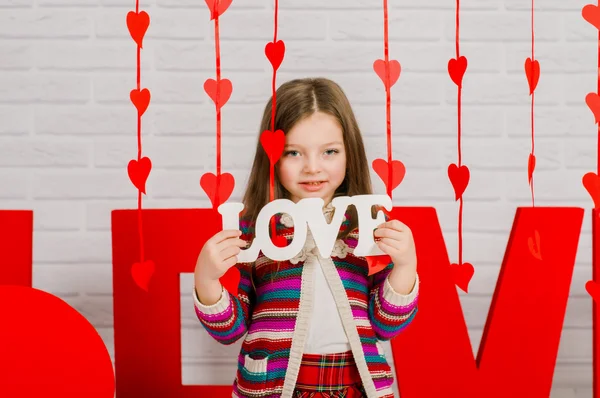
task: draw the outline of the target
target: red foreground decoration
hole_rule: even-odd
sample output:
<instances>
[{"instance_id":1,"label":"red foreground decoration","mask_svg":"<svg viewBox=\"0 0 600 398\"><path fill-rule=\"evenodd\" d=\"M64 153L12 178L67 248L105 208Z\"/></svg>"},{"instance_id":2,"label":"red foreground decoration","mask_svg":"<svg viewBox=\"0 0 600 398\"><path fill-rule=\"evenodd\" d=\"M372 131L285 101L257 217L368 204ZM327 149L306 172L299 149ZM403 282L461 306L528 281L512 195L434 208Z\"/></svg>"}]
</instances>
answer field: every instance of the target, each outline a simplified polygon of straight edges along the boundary
<instances>
[{"instance_id":1,"label":"red foreground decoration","mask_svg":"<svg viewBox=\"0 0 600 398\"><path fill-rule=\"evenodd\" d=\"M110 356L102 339L92 325L83 316L62 300L48 293L32 288L32 255L33 211L0 211L0 248L2 255L0 262L0 397L91 398L113 398L115 389L113 369Z\"/></svg>"},{"instance_id":2,"label":"red foreground decoration","mask_svg":"<svg viewBox=\"0 0 600 398\"><path fill-rule=\"evenodd\" d=\"M419 312L412 325L392 341L399 390L403 398L436 398L440 396L467 398L518 396L532 398L549 396L569 292L584 210L579 208L518 208L477 358L474 357L435 208L393 208L391 215L407 224L414 233L419 259L418 271L421 281ZM149 257L156 260L156 272L147 293L137 288L130 275L129 268L137 252L137 213L133 210L118 210L112 212L115 324L115 347L117 398L140 396L147 398L231 397L231 386L185 386L181 384L180 293L180 273L193 273L196 260L203 243L221 229L221 216L212 209L143 210L145 245ZM536 232L542 237L541 260L530 251L529 242ZM193 294L191 287L182 294Z\"/></svg>"}]
</instances>

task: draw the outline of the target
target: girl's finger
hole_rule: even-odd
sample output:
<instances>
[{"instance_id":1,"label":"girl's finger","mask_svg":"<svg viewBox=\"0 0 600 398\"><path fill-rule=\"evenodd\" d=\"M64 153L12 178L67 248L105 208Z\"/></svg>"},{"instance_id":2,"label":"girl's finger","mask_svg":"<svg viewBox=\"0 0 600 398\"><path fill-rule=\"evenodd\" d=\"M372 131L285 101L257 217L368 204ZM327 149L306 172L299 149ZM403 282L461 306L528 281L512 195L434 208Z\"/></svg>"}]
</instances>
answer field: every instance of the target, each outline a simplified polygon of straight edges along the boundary
<instances>
[{"instance_id":1,"label":"girl's finger","mask_svg":"<svg viewBox=\"0 0 600 398\"><path fill-rule=\"evenodd\" d=\"M216 245L217 249L219 252L224 250L227 248L232 246L242 248L246 248L247 244L247 242L241 239L237 238L229 238Z\"/></svg>"},{"instance_id":2,"label":"girl's finger","mask_svg":"<svg viewBox=\"0 0 600 398\"><path fill-rule=\"evenodd\" d=\"M398 250L397 245L398 247L398 242L399 241L388 238L383 238L376 243L381 244L382 244L390 248L392 249L390 250L396 251ZM387 253L385 254L389 254L391 253Z\"/></svg>"},{"instance_id":3,"label":"girl's finger","mask_svg":"<svg viewBox=\"0 0 600 398\"><path fill-rule=\"evenodd\" d=\"M230 230L223 230L216 234L212 239L214 239L215 244L218 244L230 238L233 238L241 236L241 231L232 229Z\"/></svg>"},{"instance_id":4,"label":"girl's finger","mask_svg":"<svg viewBox=\"0 0 600 398\"><path fill-rule=\"evenodd\" d=\"M394 248L381 241L377 241L379 242L376 242L379 248L386 254L390 256L391 256L394 251Z\"/></svg>"},{"instance_id":5,"label":"girl's finger","mask_svg":"<svg viewBox=\"0 0 600 398\"><path fill-rule=\"evenodd\" d=\"M227 270L233 266L234 266L237 264L238 260L237 256L232 256L222 262L222 265L225 270Z\"/></svg>"},{"instance_id":6,"label":"girl's finger","mask_svg":"<svg viewBox=\"0 0 600 398\"><path fill-rule=\"evenodd\" d=\"M375 237L384 238L390 238L398 240L402 240L402 232L400 232L396 230L388 228L383 228L375 230L374 235Z\"/></svg>"},{"instance_id":7,"label":"girl's finger","mask_svg":"<svg viewBox=\"0 0 600 398\"><path fill-rule=\"evenodd\" d=\"M223 261L233 256L237 256L240 252L240 248L237 246L229 246L221 251L220 254L221 260Z\"/></svg>"},{"instance_id":8,"label":"girl's finger","mask_svg":"<svg viewBox=\"0 0 600 398\"><path fill-rule=\"evenodd\" d=\"M380 227L387 228L389 228L393 230L402 231L406 228L406 225L397 220L390 220L380 225Z\"/></svg>"}]
</instances>

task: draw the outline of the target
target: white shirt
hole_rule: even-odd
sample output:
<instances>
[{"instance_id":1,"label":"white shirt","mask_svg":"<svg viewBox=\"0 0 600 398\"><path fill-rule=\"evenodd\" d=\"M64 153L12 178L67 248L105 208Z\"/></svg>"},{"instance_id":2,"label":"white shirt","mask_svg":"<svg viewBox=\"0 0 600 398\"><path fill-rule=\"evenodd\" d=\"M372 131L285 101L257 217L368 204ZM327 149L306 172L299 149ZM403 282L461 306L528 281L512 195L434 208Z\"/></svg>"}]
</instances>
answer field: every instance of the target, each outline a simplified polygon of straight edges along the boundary
<instances>
[{"instance_id":1,"label":"white shirt","mask_svg":"<svg viewBox=\"0 0 600 398\"><path fill-rule=\"evenodd\" d=\"M309 259L315 262L314 273L314 290L313 311L309 325L310 325L305 346L304 352L308 354L315 354L338 353L350 351L351 347L347 336L343 327L342 321L337 308L334 297L323 272L322 267L316 258Z\"/></svg>"}]
</instances>

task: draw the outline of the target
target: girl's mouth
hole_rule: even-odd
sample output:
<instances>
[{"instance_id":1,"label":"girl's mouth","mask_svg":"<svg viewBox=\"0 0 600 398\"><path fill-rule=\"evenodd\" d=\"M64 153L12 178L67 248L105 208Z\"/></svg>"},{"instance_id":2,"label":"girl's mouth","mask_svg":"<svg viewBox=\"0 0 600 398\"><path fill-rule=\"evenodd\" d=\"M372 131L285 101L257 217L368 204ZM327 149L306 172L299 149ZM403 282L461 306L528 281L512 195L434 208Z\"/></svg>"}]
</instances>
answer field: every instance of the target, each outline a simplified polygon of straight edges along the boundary
<instances>
[{"instance_id":1,"label":"girl's mouth","mask_svg":"<svg viewBox=\"0 0 600 398\"><path fill-rule=\"evenodd\" d=\"M300 183L301 186L306 190L312 192L317 191L321 189L325 182L323 181L320 181L316 182L310 182Z\"/></svg>"}]
</instances>

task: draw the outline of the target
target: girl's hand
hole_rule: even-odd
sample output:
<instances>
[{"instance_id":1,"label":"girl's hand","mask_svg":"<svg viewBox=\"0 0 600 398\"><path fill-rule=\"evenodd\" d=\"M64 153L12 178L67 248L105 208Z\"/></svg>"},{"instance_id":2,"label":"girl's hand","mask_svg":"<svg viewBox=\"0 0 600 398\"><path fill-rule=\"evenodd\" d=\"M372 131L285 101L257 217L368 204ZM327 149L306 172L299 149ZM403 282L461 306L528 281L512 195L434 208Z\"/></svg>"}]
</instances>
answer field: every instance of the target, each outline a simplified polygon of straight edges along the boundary
<instances>
[{"instance_id":1,"label":"girl's hand","mask_svg":"<svg viewBox=\"0 0 600 398\"><path fill-rule=\"evenodd\" d=\"M402 268L408 267L416 269L417 261L415 245L412 233L409 227L397 220L391 220L378 226L374 233L378 247L386 254L390 256L395 267Z\"/></svg>"},{"instance_id":2,"label":"girl's hand","mask_svg":"<svg viewBox=\"0 0 600 398\"><path fill-rule=\"evenodd\" d=\"M245 241L239 238L241 231L237 230L223 230L216 234L206 242L200 253L197 261L195 273L197 281L212 282L216 281L226 273L229 268L235 265L238 261L237 256L246 245Z\"/></svg>"}]
</instances>

